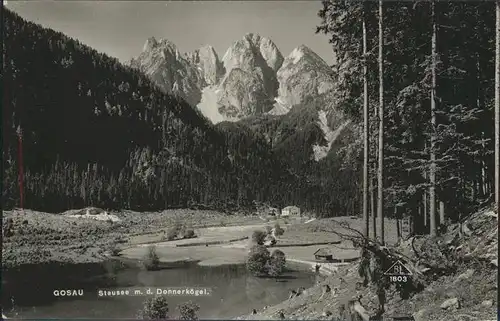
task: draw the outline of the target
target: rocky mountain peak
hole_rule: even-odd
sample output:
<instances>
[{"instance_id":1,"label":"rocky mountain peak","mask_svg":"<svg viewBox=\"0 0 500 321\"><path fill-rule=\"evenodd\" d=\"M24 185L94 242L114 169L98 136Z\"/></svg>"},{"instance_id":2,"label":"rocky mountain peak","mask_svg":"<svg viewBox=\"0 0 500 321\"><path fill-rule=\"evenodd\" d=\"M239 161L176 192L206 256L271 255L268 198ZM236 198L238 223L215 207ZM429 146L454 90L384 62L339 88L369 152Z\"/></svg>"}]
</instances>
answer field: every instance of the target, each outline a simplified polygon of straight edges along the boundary
<instances>
[{"instance_id":1,"label":"rocky mountain peak","mask_svg":"<svg viewBox=\"0 0 500 321\"><path fill-rule=\"evenodd\" d=\"M331 69L325 61L320 57L312 50L308 47L304 45L300 45L293 50L285 60L284 65L292 64L296 64L300 62L303 62L307 64L313 64L317 67L322 69L326 68L329 70ZM285 65L281 67L286 67Z\"/></svg>"},{"instance_id":2,"label":"rocky mountain peak","mask_svg":"<svg viewBox=\"0 0 500 321\"><path fill-rule=\"evenodd\" d=\"M183 55L179 51L175 44L166 39L156 40L153 36L146 41L142 52L137 59L132 60L131 66L138 69L147 75L161 88L166 92L176 94L183 98L190 103L195 105L201 100L201 90L206 84L203 77L198 69L190 63L188 59Z\"/></svg>"},{"instance_id":3,"label":"rocky mountain peak","mask_svg":"<svg viewBox=\"0 0 500 321\"><path fill-rule=\"evenodd\" d=\"M298 46L285 58L272 40L255 33L247 33L228 48L221 60L213 46L205 45L189 53L181 54L175 45L167 39L157 39L153 37L147 39L141 55L131 63L141 70L166 91L176 93L198 108L208 117L214 121L225 119L237 120L247 116L256 115L269 112L274 107L271 113L280 114L286 113L294 106L329 92L334 87L329 65L313 51L305 45ZM208 115L217 115L215 118Z\"/></svg>"},{"instance_id":4,"label":"rocky mountain peak","mask_svg":"<svg viewBox=\"0 0 500 321\"><path fill-rule=\"evenodd\" d=\"M151 50L158 45L158 42L155 37L151 37L147 39L143 47L143 51L149 51Z\"/></svg>"},{"instance_id":5,"label":"rocky mountain peak","mask_svg":"<svg viewBox=\"0 0 500 321\"><path fill-rule=\"evenodd\" d=\"M305 45L301 45L293 50L285 59L277 73L277 77L280 85L279 86L277 102L272 113L278 114L287 112L292 107L300 104L311 98L320 96L334 89L334 80L330 66L320 57L313 51Z\"/></svg>"},{"instance_id":6,"label":"rocky mountain peak","mask_svg":"<svg viewBox=\"0 0 500 321\"><path fill-rule=\"evenodd\" d=\"M274 71L277 71L283 62L283 56L276 45L269 39L253 33L248 33L241 39L233 43L227 51L222 59L227 72L234 68L239 68L248 71L249 68L260 67L264 67L259 65L263 63L268 67Z\"/></svg>"},{"instance_id":7,"label":"rocky mountain peak","mask_svg":"<svg viewBox=\"0 0 500 321\"><path fill-rule=\"evenodd\" d=\"M225 77L232 75L231 81L222 81L221 86L221 98L219 102L225 104L223 110L257 111L258 112L267 110L267 107L263 108L257 108L253 105L258 104L258 100L267 101L273 101L276 96L279 85L276 76L276 72L284 61L283 56L275 44L269 39L254 33L248 33L241 39L233 43L226 52L222 60L226 72ZM236 78L240 81L248 81L249 85L237 85ZM238 72L231 74L232 69L238 69ZM255 82L260 82L264 86L257 86Z\"/></svg>"},{"instance_id":8,"label":"rocky mountain peak","mask_svg":"<svg viewBox=\"0 0 500 321\"><path fill-rule=\"evenodd\" d=\"M206 83L209 85L214 85L218 83L225 73L224 68L214 48L209 45L206 45L187 55L190 62L198 67L204 78Z\"/></svg>"},{"instance_id":9,"label":"rocky mountain peak","mask_svg":"<svg viewBox=\"0 0 500 321\"><path fill-rule=\"evenodd\" d=\"M259 42L261 38L260 35L253 33L247 33L246 35L245 33L244 39L246 39L250 42L254 44L258 43Z\"/></svg>"}]
</instances>

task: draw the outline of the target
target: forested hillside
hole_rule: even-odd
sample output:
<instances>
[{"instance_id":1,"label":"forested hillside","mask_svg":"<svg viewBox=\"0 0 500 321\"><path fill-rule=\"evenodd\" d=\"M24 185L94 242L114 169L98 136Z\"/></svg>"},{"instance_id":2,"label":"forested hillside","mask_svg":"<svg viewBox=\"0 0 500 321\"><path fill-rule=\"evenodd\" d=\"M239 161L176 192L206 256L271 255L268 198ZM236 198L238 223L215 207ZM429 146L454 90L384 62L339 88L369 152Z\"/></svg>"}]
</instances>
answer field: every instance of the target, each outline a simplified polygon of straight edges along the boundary
<instances>
[{"instance_id":1,"label":"forested hillside","mask_svg":"<svg viewBox=\"0 0 500 321\"><path fill-rule=\"evenodd\" d=\"M201 204L220 209L253 207L253 200L272 202L277 205L292 202L313 209L317 196L299 174L293 174L273 153L263 139L240 126L222 125L216 128L183 100L164 94L140 73L122 65L117 61L57 32L26 21L10 11L4 10L4 89L3 104L4 208L19 206L20 200L18 128L23 132L24 207L48 211L55 211L91 205L109 208L128 208L140 210L152 210Z\"/></svg>"},{"instance_id":2,"label":"forested hillside","mask_svg":"<svg viewBox=\"0 0 500 321\"><path fill-rule=\"evenodd\" d=\"M315 211L319 216L344 215L356 215L360 212L361 152L360 130L353 116L348 116L339 108L335 104L335 97L316 96L306 100L304 103L294 106L287 114L278 116L272 115L262 115L250 117L241 120L240 123L244 124L267 140L274 154L286 164L295 173L306 177L309 182L314 182L315 191L310 190L311 195L318 195L313 198ZM332 142L327 141L325 134L320 125L319 112L326 110L326 122L330 128L337 129ZM326 155L320 159L315 158L315 146L321 146L326 147ZM347 122L347 126L341 126Z\"/></svg>"}]
</instances>

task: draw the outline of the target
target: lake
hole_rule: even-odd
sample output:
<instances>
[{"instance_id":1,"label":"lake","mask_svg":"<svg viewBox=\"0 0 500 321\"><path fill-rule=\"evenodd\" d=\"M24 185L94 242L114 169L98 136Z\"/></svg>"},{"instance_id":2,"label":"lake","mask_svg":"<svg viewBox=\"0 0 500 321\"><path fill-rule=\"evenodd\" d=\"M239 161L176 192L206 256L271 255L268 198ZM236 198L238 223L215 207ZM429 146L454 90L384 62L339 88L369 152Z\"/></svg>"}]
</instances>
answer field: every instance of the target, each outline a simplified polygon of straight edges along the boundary
<instances>
[{"instance_id":1,"label":"lake","mask_svg":"<svg viewBox=\"0 0 500 321\"><path fill-rule=\"evenodd\" d=\"M7 316L12 316L12 299L15 307L13 311L20 317L33 318L135 318L148 296L138 296L98 297L98 291L105 289L113 290L122 289L150 289L174 287L210 288L211 296L167 296L171 318L179 316L177 305L191 300L200 306L199 317L207 319L212 318L230 318L241 315L251 313L252 309L260 309L267 305L273 305L288 299L289 290L301 287L308 288L314 284L316 275L311 272L288 270L278 282L274 279L258 278L248 275L244 265L230 265L214 267L206 267L191 263L156 271L145 271L137 267L136 263L121 261L111 261L104 264L86 264L65 266L51 265L25 267L21 270L3 271L2 290L2 305ZM56 297L53 291L57 289L83 289L83 295L74 297Z\"/></svg>"}]
</instances>

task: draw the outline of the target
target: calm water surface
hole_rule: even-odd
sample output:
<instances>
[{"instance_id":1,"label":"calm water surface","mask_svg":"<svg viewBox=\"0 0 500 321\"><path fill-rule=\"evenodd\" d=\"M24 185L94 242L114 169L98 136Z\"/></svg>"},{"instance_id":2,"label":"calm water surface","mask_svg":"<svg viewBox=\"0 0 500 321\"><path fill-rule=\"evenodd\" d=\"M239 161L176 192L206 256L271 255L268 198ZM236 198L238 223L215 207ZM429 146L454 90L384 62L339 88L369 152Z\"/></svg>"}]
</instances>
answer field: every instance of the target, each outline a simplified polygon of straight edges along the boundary
<instances>
[{"instance_id":1,"label":"calm water surface","mask_svg":"<svg viewBox=\"0 0 500 321\"><path fill-rule=\"evenodd\" d=\"M267 305L272 305L286 300L291 289L312 286L316 276L312 273L300 271L288 271L280 281L258 278L248 275L244 266L204 267L192 264L156 271L144 271L129 263L117 262L109 262L100 265L94 264L67 267L39 266L26 268L22 271L8 271L4 273L3 283L2 304L7 315L12 307L12 297L15 305L14 311L19 317L32 318L100 318L135 318L146 297L131 296L119 297L98 297L97 293L98 289L140 288L173 287L197 287L210 288L212 293L209 297L179 296L168 296L171 317L178 316L177 305L192 300L200 306L199 317L204 318L228 318L249 313L254 309L259 309ZM54 289L83 289L84 293L83 297L55 297L53 293Z\"/></svg>"}]
</instances>

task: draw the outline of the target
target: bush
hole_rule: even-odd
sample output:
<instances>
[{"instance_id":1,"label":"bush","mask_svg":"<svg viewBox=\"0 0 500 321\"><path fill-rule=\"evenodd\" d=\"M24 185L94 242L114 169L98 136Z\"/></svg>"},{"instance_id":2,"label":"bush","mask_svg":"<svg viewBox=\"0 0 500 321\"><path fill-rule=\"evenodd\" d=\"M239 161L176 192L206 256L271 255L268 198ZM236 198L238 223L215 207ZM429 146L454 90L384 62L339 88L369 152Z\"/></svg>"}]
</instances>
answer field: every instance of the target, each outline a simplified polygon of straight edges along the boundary
<instances>
[{"instance_id":1,"label":"bush","mask_svg":"<svg viewBox=\"0 0 500 321\"><path fill-rule=\"evenodd\" d=\"M12 218L8 218L5 221L4 225L3 223L3 236L5 237L9 237L13 236L13 222Z\"/></svg>"},{"instance_id":2,"label":"bush","mask_svg":"<svg viewBox=\"0 0 500 321\"><path fill-rule=\"evenodd\" d=\"M280 250L274 250L271 256L272 259L275 259L283 261L285 264L286 260L286 257L284 252Z\"/></svg>"},{"instance_id":3,"label":"bush","mask_svg":"<svg viewBox=\"0 0 500 321\"><path fill-rule=\"evenodd\" d=\"M268 275L275 277L281 275L284 271L286 260L285 254L281 251L279 250L275 250L270 257L267 265L267 269Z\"/></svg>"},{"instance_id":4,"label":"bush","mask_svg":"<svg viewBox=\"0 0 500 321\"><path fill-rule=\"evenodd\" d=\"M110 254L113 256L119 256L120 251L121 252L120 248L118 248L116 244L112 244L110 248Z\"/></svg>"},{"instance_id":5,"label":"bush","mask_svg":"<svg viewBox=\"0 0 500 321\"><path fill-rule=\"evenodd\" d=\"M143 304L143 309L139 311L138 315L138 319L150 320L154 320L167 319L169 310L167 301L164 296L157 296L152 298L147 299Z\"/></svg>"},{"instance_id":6,"label":"bush","mask_svg":"<svg viewBox=\"0 0 500 321\"><path fill-rule=\"evenodd\" d=\"M200 308L197 304L191 301L178 305L178 307L177 307L180 313L180 320L198 320L198 312Z\"/></svg>"},{"instance_id":7,"label":"bush","mask_svg":"<svg viewBox=\"0 0 500 321\"><path fill-rule=\"evenodd\" d=\"M252 275L257 276L261 276L267 274L267 264L270 258L270 254L266 247L261 245L254 245L250 250L246 265L248 270Z\"/></svg>"},{"instance_id":8,"label":"bush","mask_svg":"<svg viewBox=\"0 0 500 321\"><path fill-rule=\"evenodd\" d=\"M265 241L266 235L266 233L262 231L258 230L257 230L253 232L252 237L252 242L258 245L263 245Z\"/></svg>"},{"instance_id":9,"label":"bush","mask_svg":"<svg viewBox=\"0 0 500 321\"><path fill-rule=\"evenodd\" d=\"M187 229L184 233L183 238L187 239L196 237L196 236L193 229Z\"/></svg>"},{"instance_id":10,"label":"bush","mask_svg":"<svg viewBox=\"0 0 500 321\"><path fill-rule=\"evenodd\" d=\"M266 229L266 233L269 235L272 234L272 228L270 226L266 226L265 229Z\"/></svg>"},{"instance_id":11,"label":"bush","mask_svg":"<svg viewBox=\"0 0 500 321\"><path fill-rule=\"evenodd\" d=\"M276 236L282 236L284 233L284 229L280 227L279 223L276 223L274 227Z\"/></svg>"},{"instance_id":12,"label":"bush","mask_svg":"<svg viewBox=\"0 0 500 321\"><path fill-rule=\"evenodd\" d=\"M176 239L178 234L178 230L174 227L168 229L166 233L166 239L169 241L175 240Z\"/></svg>"},{"instance_id":13,"label":"bush","mask_svg":"<svg viewBox=\"0 0 500 321\"><path fill-rule=\"evenodd\" d=\"M143 259L143 264L145 269L148 270L154 270L158 269L159 265L159 258L156 252L156 247L154 246L148 246L148 251Z\"/></svg>"}]
</instances>

